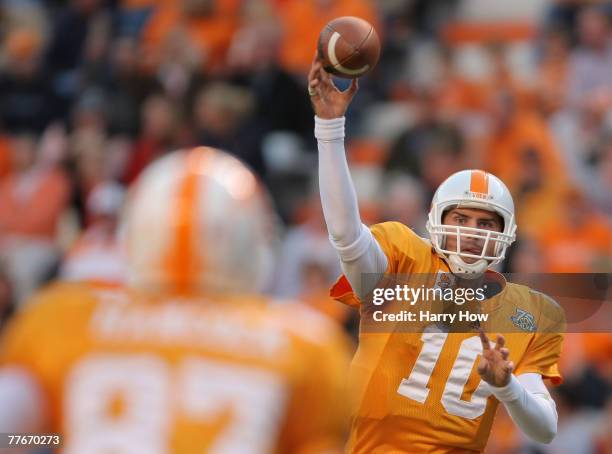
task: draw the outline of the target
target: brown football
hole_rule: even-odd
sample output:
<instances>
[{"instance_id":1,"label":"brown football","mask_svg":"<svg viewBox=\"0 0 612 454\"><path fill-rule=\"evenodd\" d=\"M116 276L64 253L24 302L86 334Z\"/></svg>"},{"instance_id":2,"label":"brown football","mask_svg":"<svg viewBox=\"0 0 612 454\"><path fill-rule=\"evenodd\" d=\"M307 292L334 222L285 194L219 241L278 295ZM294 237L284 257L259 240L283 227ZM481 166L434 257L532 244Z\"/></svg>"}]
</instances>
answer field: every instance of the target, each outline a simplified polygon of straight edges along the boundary
<instances>
[{"instance_id":1,"label":"brown football","mask_svg":"<svg viewBox=\"0 0 612 454\"><path fill-rule=\"evenodd\" d=\"M377 34L373 26L361 18L350 16L343 16L329 22L320 33L317 47L319 56L323 61L323 66L326 71L339 77L351 79L362 76L375 67L380 53L380 42Z\"/></svg>"}]
</instances>

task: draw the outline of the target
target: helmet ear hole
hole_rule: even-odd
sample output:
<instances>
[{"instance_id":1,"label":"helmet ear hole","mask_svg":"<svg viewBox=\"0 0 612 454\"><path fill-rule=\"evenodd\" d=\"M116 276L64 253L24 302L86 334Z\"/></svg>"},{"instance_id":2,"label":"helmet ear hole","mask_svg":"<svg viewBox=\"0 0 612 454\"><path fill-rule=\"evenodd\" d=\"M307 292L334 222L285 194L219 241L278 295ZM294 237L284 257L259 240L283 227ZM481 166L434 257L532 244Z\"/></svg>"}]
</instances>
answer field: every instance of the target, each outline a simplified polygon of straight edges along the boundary
<instances>
[{"instance_id":1,"label":"helmet ear hole","mask_svg":"<svg viewBox=\"0 0 612 454\"><path fill-rule=\"evenodd\" d=\"M504 232L505 230L505 221L503 217L499 213L495 212L496 218L497 216L497 221L498 221L500 226L501 226L500 232Z\"/></svg>"},{"instance_id":2,"label":"helmet ear hole","mask_svg":"<svg viewBox=\"0 0 612 454\"><path fill-rule=\"evenodd\" d=\"M441 215L441 223L444 224L445 224L445 222L446 216L450 214L450 213L453 209L457 208L457 205L452 205L445 208Z\"/></svg>"}]
</instances>

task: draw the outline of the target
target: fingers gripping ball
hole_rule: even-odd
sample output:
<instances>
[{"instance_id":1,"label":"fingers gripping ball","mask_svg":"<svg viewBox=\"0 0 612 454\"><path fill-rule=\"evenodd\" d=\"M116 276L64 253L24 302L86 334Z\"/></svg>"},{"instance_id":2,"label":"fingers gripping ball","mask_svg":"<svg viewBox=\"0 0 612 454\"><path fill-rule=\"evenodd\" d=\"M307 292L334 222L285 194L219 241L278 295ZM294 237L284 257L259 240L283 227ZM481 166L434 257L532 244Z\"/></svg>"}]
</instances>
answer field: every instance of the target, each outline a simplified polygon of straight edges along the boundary
<instances>
[{"instance_id":1,"label":"fingers gripping ball","mask_svg":"<svg viewBox=\"0 0 612 454\"><path fill-rule=\"evenodd\" d=\"M344 16L332 20L324 27L319 36L318 47L318 53L323 62L323 67L326 71L339 77L351 79L361 77L373 68L378 61L380 52L380 43L377 33L371 24L361 18L350 16Z\"/></svg>"}]
</instances>

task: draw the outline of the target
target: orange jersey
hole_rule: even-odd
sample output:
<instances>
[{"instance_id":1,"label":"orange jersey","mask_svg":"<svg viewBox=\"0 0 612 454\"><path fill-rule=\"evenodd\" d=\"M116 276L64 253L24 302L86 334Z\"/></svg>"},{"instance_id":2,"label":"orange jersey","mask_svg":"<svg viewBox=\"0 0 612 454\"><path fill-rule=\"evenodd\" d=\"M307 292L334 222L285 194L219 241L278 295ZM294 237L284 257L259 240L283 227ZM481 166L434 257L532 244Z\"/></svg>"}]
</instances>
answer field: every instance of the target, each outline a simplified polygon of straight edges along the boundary
<instances>
[{"instance_id":1,"label":"orange jersey","mask_svg":"<svg viewBox=\"0 0 612 454\"><path fill-rule=\"evenodd\" d=\"M165 453L316 452L341 447L344 440L345 406L344 385L348 363L346 338L329 319L296 304L275 305L259 297L194 299L152 297L123 290L99 289L76 284L57 284L41 294L7 327L0 350L0 365L23 367L37 380L45 396L50 430L64 435L63 453Z\"/></svg>"},{"instance_id":2,"label":"orange jersey","mask_svg":"<svg viewBox=\"0 0 612 454\"><path fill-rule=\"evenodd\" d=\"M439 453L482 452L488 439L498 402L476 372L482 346L476 330L463 332L445 332L429 323L423 323L421 328L409 332L390 329L385 332L368 332L366 318L372 316L366 303L359 306L361 318L359 348L352 362L350 385L352 424L348 451L352 453ZM503 290L494 296L479 303L489 317L481 326L491 339L499 332L505 333L506 345L515 364L515 374L536 373L557 382L561 379L557 366L562 340L559 330L546 329L559 324L553 315L559 315L559 308L545 296L524 286L506 283ZM388 258L387 274L446 273L450 269L428 243L402 224L392 222L374 225L372 232ZM343 276L332 290L332 296L348 304L359 304Z\"/></svg>"}]
</instances>

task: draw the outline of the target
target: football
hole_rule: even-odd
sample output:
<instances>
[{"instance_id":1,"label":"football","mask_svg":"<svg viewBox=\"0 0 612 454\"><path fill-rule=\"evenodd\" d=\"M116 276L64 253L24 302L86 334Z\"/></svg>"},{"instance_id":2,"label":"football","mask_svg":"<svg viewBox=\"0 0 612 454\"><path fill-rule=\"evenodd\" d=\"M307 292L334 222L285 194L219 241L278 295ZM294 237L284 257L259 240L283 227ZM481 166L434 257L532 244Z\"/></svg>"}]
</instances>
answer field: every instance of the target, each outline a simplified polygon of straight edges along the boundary
<instances>
[{"instance_id":1,"label":"football","mask_svg":"<svg viewBox=\"0 0 612 454\"><path fill-rule=\"evenodd\" d=\"M326 71L339 77L351 79L361 77L375 67L380 53L380 42L376 31L370 23L360 18L351 16L343 16L329 22L320 33L317 47L319 56L323 61L323 66Z\"/></svg>"}]
</instances>

